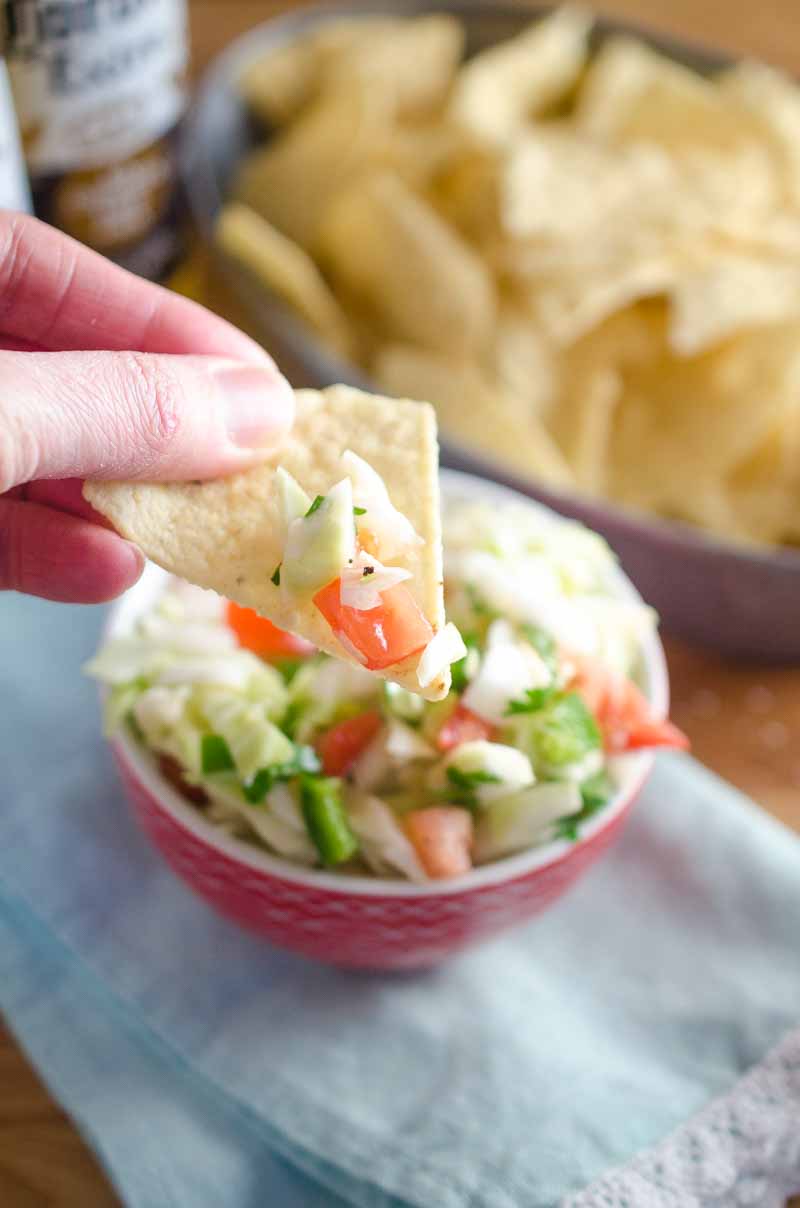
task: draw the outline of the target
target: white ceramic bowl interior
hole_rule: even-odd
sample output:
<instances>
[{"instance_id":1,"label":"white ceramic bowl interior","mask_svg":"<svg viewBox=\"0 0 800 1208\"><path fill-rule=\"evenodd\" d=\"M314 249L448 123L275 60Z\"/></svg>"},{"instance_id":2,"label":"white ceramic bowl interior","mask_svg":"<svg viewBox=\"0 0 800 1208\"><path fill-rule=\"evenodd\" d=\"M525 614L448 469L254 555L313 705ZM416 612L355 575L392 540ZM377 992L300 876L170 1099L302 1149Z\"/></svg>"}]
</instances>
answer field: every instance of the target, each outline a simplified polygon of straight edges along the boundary
<instances>
[{"instance_id":1,"label":"white ceramic bowl interior","mask_svg":"<svg viewBox=\"0 0 800 1208\"><path fill-rule=\"evenodd\" d=\"M398 897L440 896L509 881L558 860L566 850L579 846L608 825L626 807L652 769L655 757L648 751L618 757L614 762L614 774L620 788L610 802L584 825L576 842L554 841L477 868L461 878L421 885L403 881L344 875L309 870L225 834L182 797L161 775L154 758L125 730L114 739L120 753L150 794L157 798L165 811L197 838L248 867L296 883L365 896ZM140 616L148 611L163 591L169 576L157 566L149 565L139 582L112 607L104 638L124 636L130 632ZM508 488L455 471L443 470L441 476L442 493L447 501L462 498L500 504L512 502L551 516L554 524L569 523L529 498ZM641 646L641 686L658 715L666 716L669 704L668 676L664 651L656 633ZM613 570L615 588L621 598L637 601L642 599L620 569Z\"/></svg>"}]
</instances>

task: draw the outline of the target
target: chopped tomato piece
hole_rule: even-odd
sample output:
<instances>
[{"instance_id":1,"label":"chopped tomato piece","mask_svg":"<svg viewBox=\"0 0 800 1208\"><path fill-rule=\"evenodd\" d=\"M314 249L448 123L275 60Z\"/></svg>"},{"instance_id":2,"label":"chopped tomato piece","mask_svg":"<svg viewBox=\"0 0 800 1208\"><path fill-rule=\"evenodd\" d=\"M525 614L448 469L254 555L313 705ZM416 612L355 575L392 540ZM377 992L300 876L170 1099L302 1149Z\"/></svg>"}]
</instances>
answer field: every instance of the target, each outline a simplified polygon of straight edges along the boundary
<instances>
[{"instance_id":1,"label":"chopped tomato piece","mask_svg":"<svg viewBox=\"0 0 800 1208\"><path fill-rule=\"evenodd\" d=\"M366 712L355 717L341 721L323 733L317 741L316 748L322 761L324 774L328 776L343 776L376 735L382 724L382 720L378 712Z\"/></svg>"},{"instance_id":2,"label":"chopped tomato piece","mask_svg":"<svg viewBox=\"0 0 800 1208\"><path fill-rule=\"evenodd\" d=\"M680 729L668 720L662 721L646 721L638 724L627 734L626 750L661 746L684 750L689 749L689 739Z\"/></svg>"},{"instance_id":3,"label":"chopped tomato piece","mask_svg":"<svg viewBox=\"0 0 800 1208\"><path fill-rule=\"evenodd\" d=\"M609 689L610 674L608 669L600 660L578 655L563 653L564 662L574 669L568 684L569 689L580 695L592 714L597 717L604 706Z\"/></svg>"},{"instance_id":4,"label":"chopped tomato piece","mask_svg":"<svg viewBox=\"0 0 800 1208\"><path fill-rule=\"evenodd\" d=\"M445 753L467 741L490 740L494 732L494 727L460 703L444 723L437 736L436 743L437 749Z\"/></svg>"},{"instance_id":5,"label":"chopped tomato piece","mask_svg":"<svg viewBox=\"0 0 800 1208\"><path fill-rule=\"evenodd\" d=\"M672 723L657 717L643 693L633 682L613 672L598 660L583 656L568 655L569 662L575 666L575 673L568 686L582 697L598 722L604 737L604 747L609 754L616 754L636 749L661 746L687 750L690 744L686 735Z\"/></svg>"},{"instance_id":6,"label":"chopped tomato piece","mask_svg":"<svg viewBox=\"0 0 800 1208\"><path fill-rule=\"evenodd\" d=\"M367 610L361 610L342 604L340 597L340 580L336 579L318 592L312 600L330 626L334 634L348 649L352 648L370 671L389 667L422 650L433 637L433 631L407 587L401 583L381 593L381 606Z\"/></svg>"},{"instance_id":7,"label":"chopped tomato piece","mask_svg":"<svg viewBox=\"0 0 800 1208\"><path fill-rule=\"evenodd\" d=\"M449 806L442 806L410 811L404 818L404 827L420 861L430 877L438 879L462 875L470 871L472 864L470 853L473 839L473 820L467 810Z\"/></svg>"},{"instance_id":8,"label":"chopped tomato piece","mask_svg":"<svg viewBox=\"0 0 800 1208\"><path fill-rule=\"evenodd\" d=\"M315 653L315 647L308 642L279 628L267 619L260 616L254 611L240 606L231 601L227 603L226 616L227 623L236 635L241 646L267 659L272 658L307 656Z\"/></svg>"}]
</instances>

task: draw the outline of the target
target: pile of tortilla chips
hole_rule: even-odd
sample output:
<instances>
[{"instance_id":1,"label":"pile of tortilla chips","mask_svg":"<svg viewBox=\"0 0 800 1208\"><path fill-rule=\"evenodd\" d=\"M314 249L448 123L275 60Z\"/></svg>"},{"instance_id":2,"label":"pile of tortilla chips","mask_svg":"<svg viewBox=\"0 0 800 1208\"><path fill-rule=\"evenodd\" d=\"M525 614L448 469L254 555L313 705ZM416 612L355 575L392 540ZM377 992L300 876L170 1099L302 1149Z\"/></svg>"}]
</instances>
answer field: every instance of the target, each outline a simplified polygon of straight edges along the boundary
<instances>
[{"instance_id":1,"label":"pile of tortilla chips","mask_svg":"<svg viewBox=\"0 0 800 1208\"><path fill-rule=\"evenodd\" d=\"M435 402L445 434L543 483L607 497L751 542L797 542L800 533L800 89L777 70L747 61L706 79L629 37L609 37L589 55L590 17L568 7L531 25L520 37L464 60L464 30L448 15L334 21L251 66L241 83L247 101L264 123L265 143L244 162L218 231L222 246L291 306L335 352L361 364L387 392Z\"/></svg>"}]
</instances>

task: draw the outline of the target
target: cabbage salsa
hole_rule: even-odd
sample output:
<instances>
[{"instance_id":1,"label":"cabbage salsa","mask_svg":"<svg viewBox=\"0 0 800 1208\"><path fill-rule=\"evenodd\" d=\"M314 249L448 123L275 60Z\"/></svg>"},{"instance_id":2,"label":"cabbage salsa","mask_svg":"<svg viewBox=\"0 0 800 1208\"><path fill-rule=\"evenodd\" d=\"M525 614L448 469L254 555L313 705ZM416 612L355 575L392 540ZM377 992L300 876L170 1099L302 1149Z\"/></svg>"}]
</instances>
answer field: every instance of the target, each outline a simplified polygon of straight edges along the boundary
<instances>
[{"instance_id":1,"label":"cabbage salsa","mask_svg":"<svg viewBox=\"0 0 800 1208\"><path fill-rule=\"evenodd\" d=\"M158 760L162 773L211 824L297 864L349 873L423 881L460 876L477 866L555 839L576 841L585 822L614 796L620 756L642 747L687 747L685 736L668 721L655 716L637 682L642 642L656 623L651 609L617 594L613 556L601 539L580 526L517 503L494 505L463 499L443 502L447 617L461 630L465 652L452 668L452 687L447 698L432 703L396 684L380 680L365 667L336 660L253 613L208 592L174 579L131 634L110 640L87 665L87 673L108 687L104 722L109 735L124 727Z\"/></svg>"}]
</instances>

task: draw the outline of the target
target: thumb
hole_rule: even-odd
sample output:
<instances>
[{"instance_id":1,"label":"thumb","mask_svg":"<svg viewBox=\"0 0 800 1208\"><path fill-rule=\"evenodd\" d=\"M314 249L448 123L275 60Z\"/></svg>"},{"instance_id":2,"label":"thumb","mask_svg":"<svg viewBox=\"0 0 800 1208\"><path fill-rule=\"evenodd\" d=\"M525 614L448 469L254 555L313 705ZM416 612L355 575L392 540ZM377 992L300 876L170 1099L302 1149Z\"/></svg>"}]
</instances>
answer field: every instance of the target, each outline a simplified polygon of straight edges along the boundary
<instances>
[{"instance_id":1,"label":"thumb","mask_svg":"<svg viewBox=\"0 0 800 1208\"><path fill-rule=\"evenodd\" d=\"M20 484L43 478L87 478L173 480L211 478L249 467L280 443L293 423L294 392L272 363L246 364L219 358L143 354L136 352L0 352L0 494Z\"/></svg>"}]
</instances>

